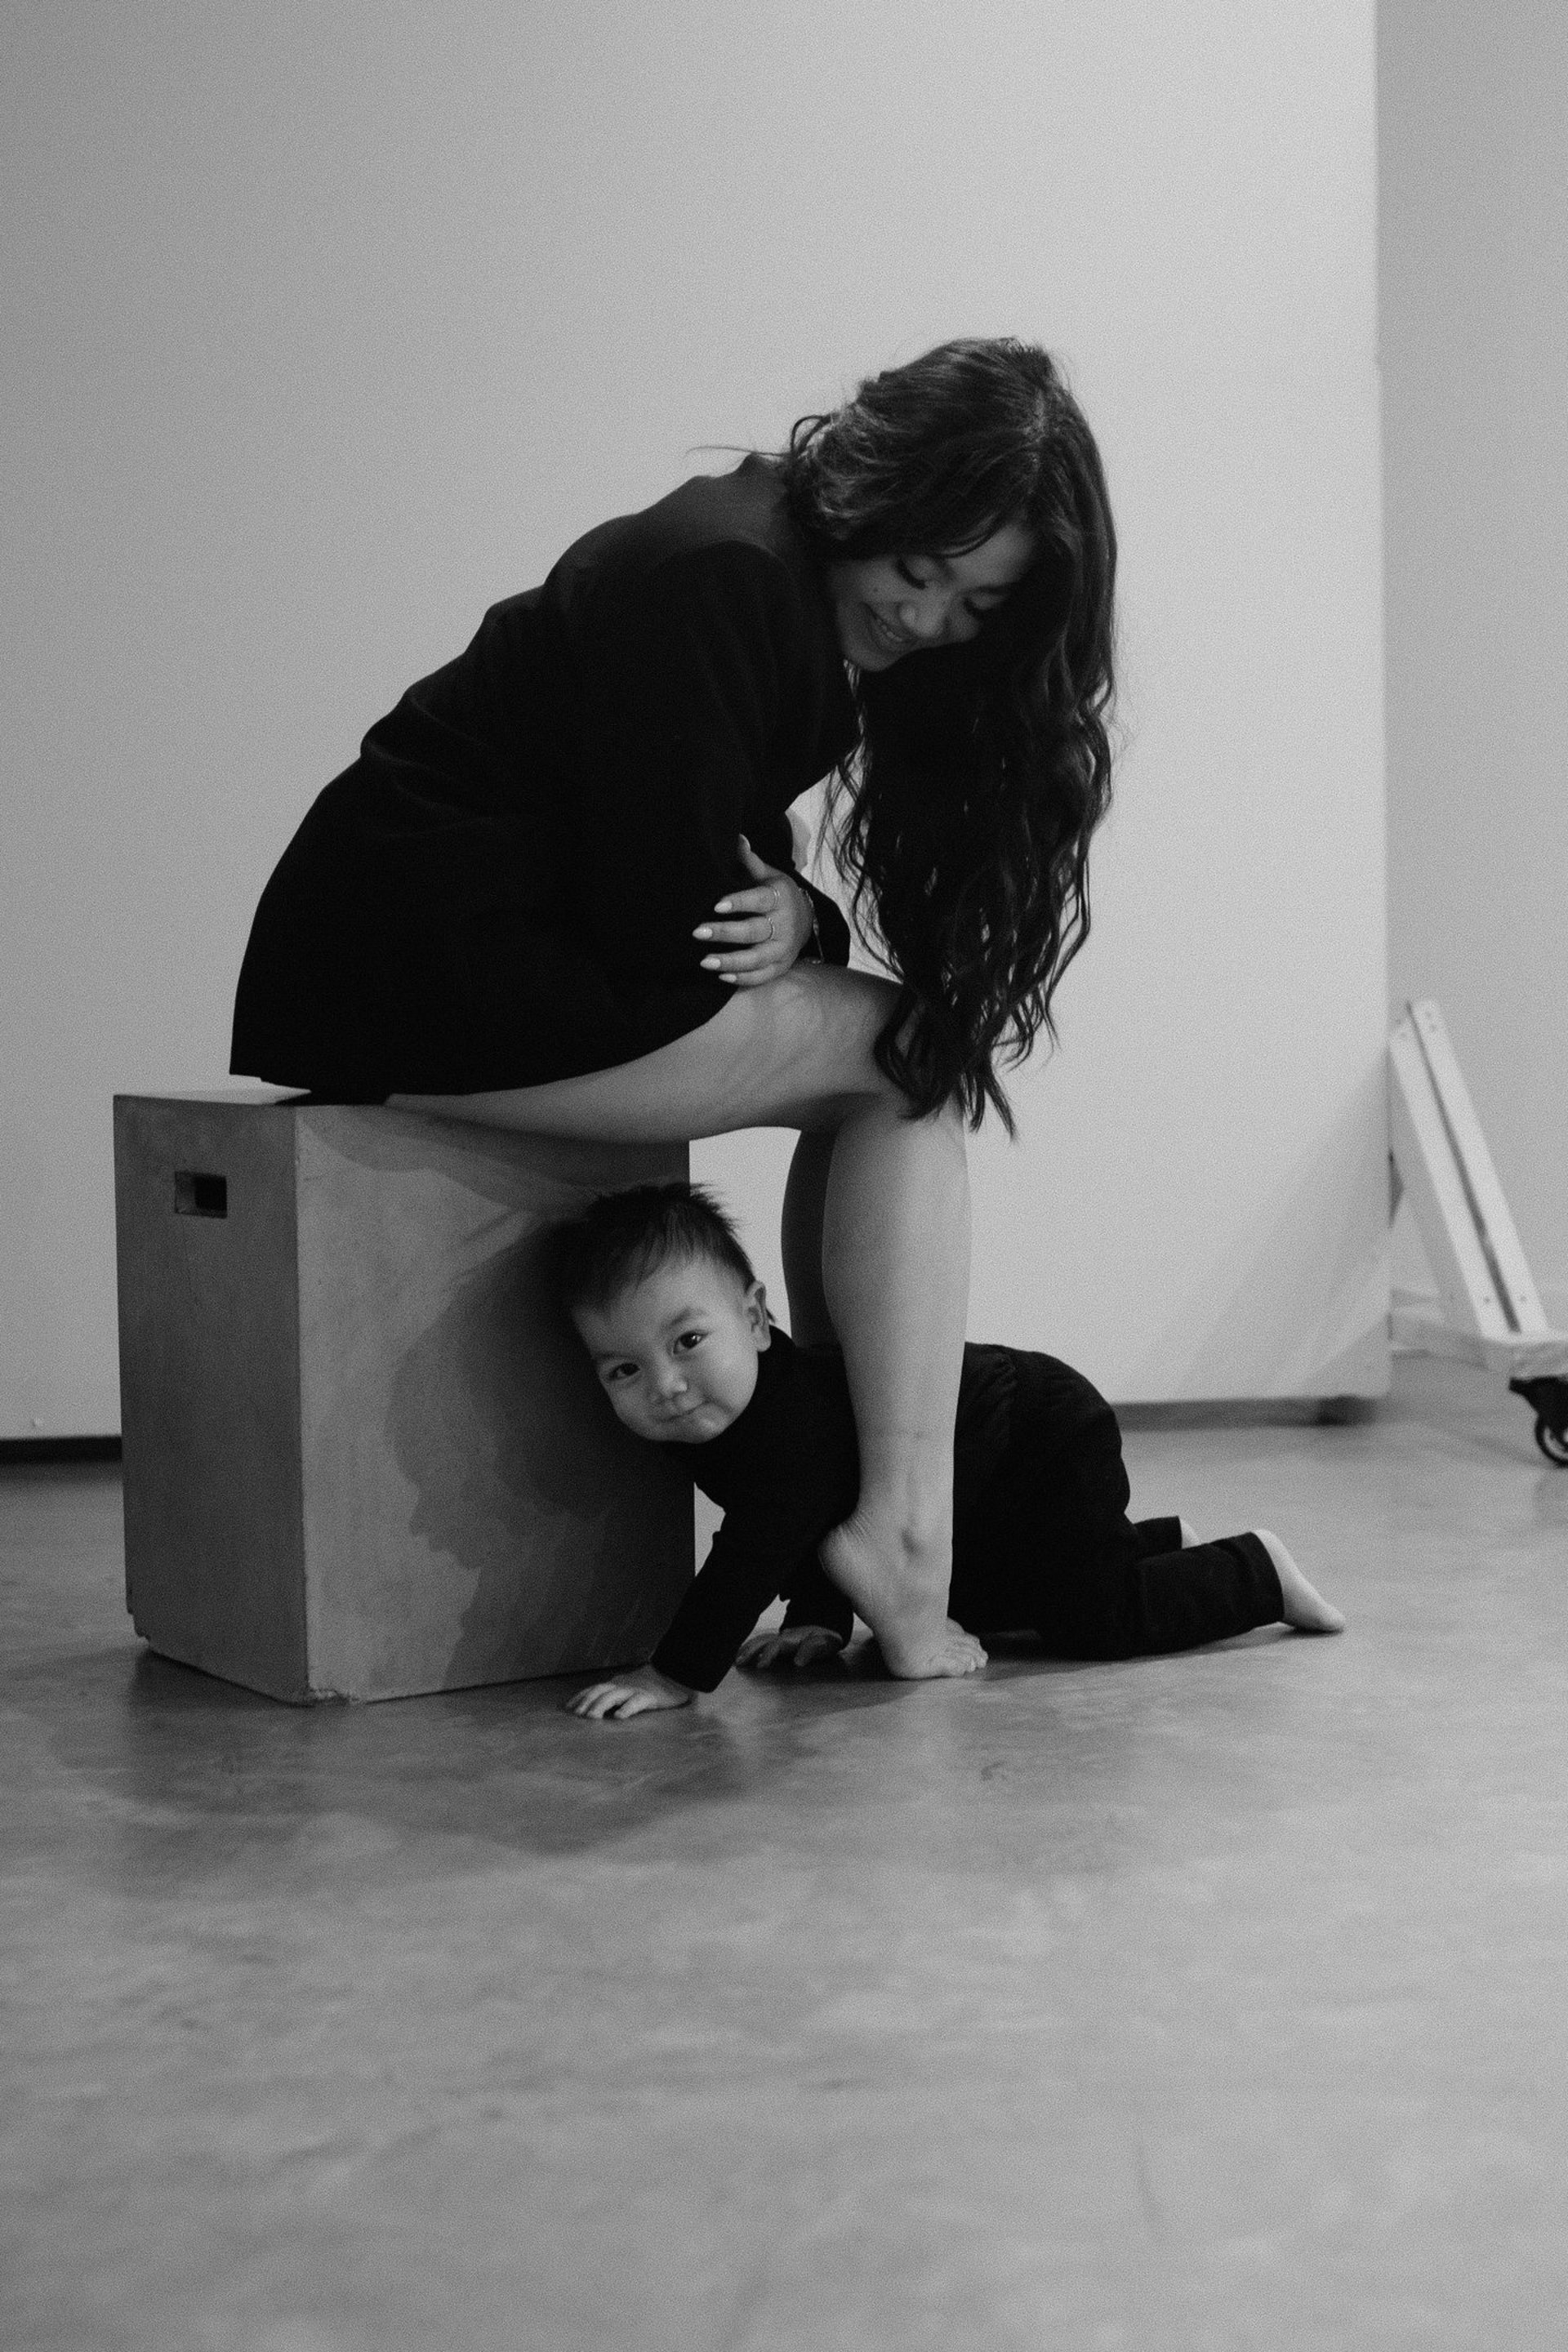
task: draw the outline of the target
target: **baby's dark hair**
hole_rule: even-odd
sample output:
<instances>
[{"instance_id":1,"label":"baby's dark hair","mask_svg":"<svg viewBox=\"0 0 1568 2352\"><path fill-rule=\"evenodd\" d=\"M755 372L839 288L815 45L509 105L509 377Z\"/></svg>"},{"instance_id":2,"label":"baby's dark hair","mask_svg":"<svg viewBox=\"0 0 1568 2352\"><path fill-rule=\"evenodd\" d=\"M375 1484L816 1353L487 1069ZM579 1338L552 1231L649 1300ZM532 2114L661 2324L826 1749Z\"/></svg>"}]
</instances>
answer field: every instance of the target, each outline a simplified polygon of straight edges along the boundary
<instances>
[{"instance_id":1,"label":"baby's dark hair","mask_svg":"<svg viewBox=\"0 0 1568 2352\"><path fill-rule=\"evenodd\" d=\"M758 1277L727 1213L710 1192L700 1185L678 1181L637 1187L597 1197L578 1218L558 1228L553 1238L552 1275L559 1301L568 1314L582 1307L602 1307L621 1292L643 1281L668 1261L700 1259L730 1271L749 1289Z\"/></svg>"}]
</instances>

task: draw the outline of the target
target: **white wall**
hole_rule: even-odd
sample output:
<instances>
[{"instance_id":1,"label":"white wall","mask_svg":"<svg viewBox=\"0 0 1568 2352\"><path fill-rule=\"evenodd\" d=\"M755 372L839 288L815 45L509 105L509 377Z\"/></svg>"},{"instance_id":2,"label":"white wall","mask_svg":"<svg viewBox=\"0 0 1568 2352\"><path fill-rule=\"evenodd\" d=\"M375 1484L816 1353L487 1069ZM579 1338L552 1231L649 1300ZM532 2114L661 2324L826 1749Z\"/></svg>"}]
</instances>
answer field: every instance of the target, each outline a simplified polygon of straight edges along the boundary
<instances>
[{"instance_id":1,"label":"white wall","mask_svg":"<svg viewBox=\"0 0 1568 2352\"><path fill-rule=\"evenodd\" d=\"M1441 1004L1533 1270L1557 1322L1568 1325L1568 1062L1563 1016L1568 925L1568 10L1552 0L1385 0L1380 13L1382 351L1385 404L1391 982L1394 1001L1433 995ZM1401 1243L1400 1273L1418 1281L1424 1273L1413 1235Z\"/></svg>"},{"instance_id":2,"label":"white wall","mask_svg":"<svg viewBox=\"0 0 1568 2352\"><path fill-rule=\"evenodd\" d=\"M987 254L1009 253L1023 329L1065 348L1106 455L1123 542L1123 719L1130 736L1114 816L1094 860L1095 932L1058 999L1064 1049L1017 1079L1018 1146L987 1131L973 1149L976 1248L971 1331L1065 1353L1120 1402L1378 1392L1386 1383L1384 918L1373 52L1370 8L1089 10L1070 61L1046 46L1044 88L1072 67L1071 94L1004 191L973 197L973 226ZM745 1138L700 1148L695 1160L739 1202L775 1202L788 1154L783 1139ZM963 310L962 257L947 299Z\"/></svg>"},{"instance_id":3,"label":"white wall","mask_svg":"<svg viewBox=\"0 0 1568 2352\"><path fill-rule=\"evenodd\" d=\"M1060 1348L1121 1397L1310 1392L1381 1383L1383 914L1371 1L1002 0L636 8L621 0L524 11L500 1L114 6L6 12L5 402L16 431L4 525L7 853L0 877L0 983L7 1113L0 1159L0 1434L115 1427L110 1093L221 1083L233 981L253 900L300 814L407 681L458 649L488 602L537 578L573 532L709 465L698 444L777 441L798 411L838 398L859 373L954 332L1019 331L1062 352L1104 447L1124 542L1127 759L1096 871L1096 938L1060 1001L1067 1051L1019 1083L1024 1144L978 1150L975 1328ZM718 1150L755 1234L780 1160L767 1139Z\"/></svg>"}]
</instances>

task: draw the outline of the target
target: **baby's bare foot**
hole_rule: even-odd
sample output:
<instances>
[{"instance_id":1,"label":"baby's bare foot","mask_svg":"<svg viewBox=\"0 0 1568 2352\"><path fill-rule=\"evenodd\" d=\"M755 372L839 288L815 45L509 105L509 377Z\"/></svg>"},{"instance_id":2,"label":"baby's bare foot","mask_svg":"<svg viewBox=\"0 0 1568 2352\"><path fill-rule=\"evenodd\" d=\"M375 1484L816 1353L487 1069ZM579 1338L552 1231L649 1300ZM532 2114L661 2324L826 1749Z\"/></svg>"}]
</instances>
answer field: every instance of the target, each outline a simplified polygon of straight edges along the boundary
<instances>
[{"instance_id":1,"label":"baby's bare foot","mask_svg":"<svg viewBox=\"0 0 1568 2352\"><path fill-rule=\"evenodd\" d=\"M879 1534L857 1515L830 1532L818 1549L822 1565L873 1631L889 1670L899 1678L919 1679L956 1676L984 1666L987 1655L976 1639L946 1617L946 1600L951 1570L946 1549L910 1546L895 1535Z\"/></svg>"},{"instance_id":2,"label":"baby's bare foot","mask_svg":"<svg viewBox=\"0 0 1568 2352\"><path fill-rule=\"evenodd\" d=\"M1280 1538L1268 1530L1259 1528L1253 1531L1268 1552L1278 1574L1282 1594L1284 1621L1296 1629L1317 1633L1336 1633L1344 1631L1346 1621L1342 1613L1326 1601L1309 1581Z\"/></svg>"}]
</instances>

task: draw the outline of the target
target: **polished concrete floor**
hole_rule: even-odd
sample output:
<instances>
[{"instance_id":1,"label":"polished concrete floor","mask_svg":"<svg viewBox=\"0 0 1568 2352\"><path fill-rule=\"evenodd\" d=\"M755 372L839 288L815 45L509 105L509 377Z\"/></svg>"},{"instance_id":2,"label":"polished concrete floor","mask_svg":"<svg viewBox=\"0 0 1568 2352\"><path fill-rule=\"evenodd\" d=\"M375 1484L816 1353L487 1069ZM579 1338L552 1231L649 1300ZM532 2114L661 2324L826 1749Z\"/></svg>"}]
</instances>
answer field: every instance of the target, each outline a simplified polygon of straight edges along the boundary
<instances>
[{"instance_id":1,"label":"polished concrete floor","mask_svg":"<svg viewBox=\"0 0 1568 2352\"><path fill-rule=\"evenodd\" d=\"M1271 1633L1178 1660L1068 1667L1016 1652L968 1684L907 1687L863 1676L782 1688L736 1677L700 1709L614 1727L566 1717L558 1684L298 1713L142 1654L121 1609L117 1475L110 1469L8 1470L0 1480L4 1638L0 2338L9 2352L837 2352L1352 2347L1556 2347L1568 2341L1568 1476L1534 1452L1527 1411L1489 1376L1408 1360L1390 1404L1360 1426L1135 1431L1128 1440L1139 1508L1279 1528L1352 1624L1335 1642Z\"/></svg>"}]
</instances>

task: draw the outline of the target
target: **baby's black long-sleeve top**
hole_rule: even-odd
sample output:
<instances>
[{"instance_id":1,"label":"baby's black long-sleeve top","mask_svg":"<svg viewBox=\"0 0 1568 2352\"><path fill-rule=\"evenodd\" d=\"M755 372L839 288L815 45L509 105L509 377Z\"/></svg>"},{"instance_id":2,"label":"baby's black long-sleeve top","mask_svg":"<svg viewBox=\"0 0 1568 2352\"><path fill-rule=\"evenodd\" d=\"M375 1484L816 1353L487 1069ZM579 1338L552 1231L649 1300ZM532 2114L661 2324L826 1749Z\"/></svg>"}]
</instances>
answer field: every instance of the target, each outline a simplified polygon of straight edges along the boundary
<instances>
[{"instance_id":1,"label":"baby's black long-sleeve top","mask_svg":"<svg viewBox=\"0 0 1568 2352\"><path fill-rule=\"evenodd\" d=\"M842 1357L834 1349L802 1350L775 1327L759 1361L757 1388L747 1409L717 1438L682 1450L691 1478L726 1514L707 1559L652 1657L655 1668L693 1689L710 1692L722 1678L760 1616L782 1593L790 1602L787 1622L819 1624L847 1641L855 1622L852 1605L819 1566L816 1551L823 1537L853 1511L860 1486L858 1449ZM1005 1447L1011 1377L1005 1350L971 1345L966 1348L954 1450L959 1500L984 1478Z\"/></svg>"},{"instance_id":2,"label":"baby's black long-sleeve top","mask_svg":"<svg viewBox=\"0 0 1568 2352\"><path fill-rule=\"evenodd\" d=\"M1273 1559L1255 1530L1184 1548L1177 1519L1129 1520L1130 1492L1115 1412L1080 1373L1043 1353L973 1342L964 1349L953 1440L953 1570L948 1606L954 1620L976 1633L1032 1626L1055 1655L1105 1658L1155 1654L1224 1640L1280 1618L1284 1601ZM752 1403L719 1439L683 1450L690 1475L727 1513L718 1538L653 1660L658 1668L694 1689L711 1690L722 1677L760 1612L782 1591L790 1599L784 1625L819 1624L847 1639L853 1612L816 1559L820 1538L855 1507L859 1482L854 1424L842 1359L836 1349L800 1350L774 1329Z\"/></svg>"}]
</instances>

